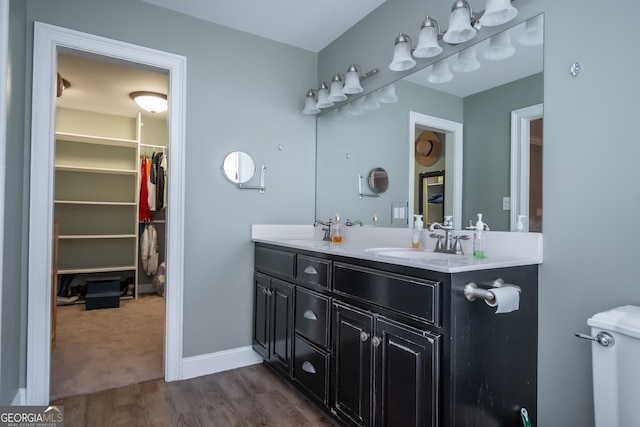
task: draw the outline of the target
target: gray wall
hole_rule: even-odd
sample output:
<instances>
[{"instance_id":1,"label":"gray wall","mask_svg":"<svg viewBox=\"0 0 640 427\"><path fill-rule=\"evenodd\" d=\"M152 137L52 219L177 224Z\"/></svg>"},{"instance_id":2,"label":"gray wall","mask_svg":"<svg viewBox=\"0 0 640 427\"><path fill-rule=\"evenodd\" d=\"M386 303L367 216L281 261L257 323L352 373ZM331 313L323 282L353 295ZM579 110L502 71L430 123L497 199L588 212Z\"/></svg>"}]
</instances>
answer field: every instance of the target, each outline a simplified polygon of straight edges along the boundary
<instances>
[{"instance_id":1,"label":"gray wall","mask_svg":"<svg viewBox=\"0 0 640 427\"><path fill-rule=\"evenodd\" d=\"M251 345L253 256L249 230L252 223L312 223L314 216L315 155L315 118L302 115L302 94L316 83L317 54L312 53L163 9L140 1L116 0L106 2L98 0L11 0L11 9L27 10L10 23L25 40L15 40L14 58L16 70L11 90L17 101L16 131L10 142L7 164L15 168L8 180L6 229L4 295L3 303L13 308L2 312L13 321L1 323L7 327L16 324L15 319L20 315L20 345L16 346L24 359L26 324L22 313L26 313L26 270L20 268L26 261L26 231L19 232L29 211L18 202L24 197L28 200L28 191L22 189L22 175L28 176L29 151L28 146L31 114L30 91L23 83L31 81L33 22L38 21L183 55L187 58L186 149L186 202L184 302L184 356L188 357ZM224 178L220 170L223 159L232 150L243 150L251 154L258 165L265 163L268 168L266 193L237 189ZM3 330L3 387L6 371L19 371L24 386L24 362L6 356L5 335Z\"/></svg>"},{"instance_id":2,"label":"gray wall","mask_svg":"<svg viewBox=\"0 0 640 427\"><path fill-rule=\"evenodd\" d=\"M543 102L543 77L541 73L479 93L464 98L463 198L462 211L463 226L476 218L476 213L481 212L486 222L492 230L510 230L510 211L502 209L502 198L510 195L510 177L511 111Z\"/></svg>"},{"instance_id":3,"label":"gray wall","mask_svg":"<svg viewBox=\"0 0 640 427\"><path fill-rule=\"evenodd\" d=\"M539 270L539 410L536 426L590 426L594 425L590 344L573 337L575 331L587 331L586 319L595 313L625 304L640 305L640 288L637 284L638 232L635 225L640 207L639 174L637 160L640 156L637 132L640 92L636 74L640 61L635 52L637 17L640 12L640 3L630 0L612 6L599 2L535 0L513 2L519 10L518 19L526 19L541 12L545 13L543 179L544 193L544 261ZM383 5L319 54L319 77L325 79L355 59L367 68L379 66L383 69L376 81L380 86L403 75L388 70L395 35L402 30L416 37L421 18L427 13L444 23L451 3L419 0L387 0ZM583 71L579 78L572 77L568 71L575 60L581 63ZM606 23L607 30L597 31L588 22ZM482 9L483 1L471 1L473 8ZM616 168L606 167L614 161Z\"/></svg>"}]
</instances>

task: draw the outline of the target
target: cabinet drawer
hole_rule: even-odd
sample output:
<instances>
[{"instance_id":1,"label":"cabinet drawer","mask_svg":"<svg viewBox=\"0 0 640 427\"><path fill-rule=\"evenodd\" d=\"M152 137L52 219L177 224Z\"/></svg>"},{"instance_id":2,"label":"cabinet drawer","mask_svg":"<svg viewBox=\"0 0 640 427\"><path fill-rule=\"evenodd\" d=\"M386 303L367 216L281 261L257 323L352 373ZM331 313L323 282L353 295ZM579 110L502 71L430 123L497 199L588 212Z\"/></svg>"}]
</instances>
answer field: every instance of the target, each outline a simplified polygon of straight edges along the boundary
<instances>
[{"instance_id":1,"label":"cabinet drawer","mask_svg":"<svg viewBox=\"0 0 640 427\"><path fill-rule=\"evenodd\" d=\"M349 265L335 262L334 267L334 292L371 302L389 309L416 317L437 325L440 325L440 303L441 283L362 267Z\"/></svg>"},{"instance_id":2,"label":"cabinet drawer","mask_svg":"<svg viewBox=\"0 0 640 427\"><path fill-rule=\"evenodd\" d=\"M330 315L329 317L330 302L329 298L301 287L297 287L296 302L295 327L296 332L313 342L325 348L329 348L329 339Z\"/></svg>"},{"instance_id":3,"label":"cabinet drawer","mask_svg":"<svg viewBox=\"0 0 640 427\"><path fill-rule=\"evenodd\" d=\"M294 374L296 380L305 388L326 405L329 405L328 392L329 358L328 354L314 347L298 336L296 336L295 343Z\"/></svg>"},{"instance_id":4,"label":"cabinet drawer","mask_svg":"<svg viewBox=\"0 0 640 427\"><path fill-rule=\"evenodd\" d=\"M282 251L274 249L256 246L255 251L255 269L262 272L286 279L293 279L296 253Z\"/></svg>"},{"instance_id":5,"label":"cabinet drawer","mask_svg":"<svg viewBox=\"0 0 640 427\"><path fill-rule=\"evenodd\" d=\"M303 284L318 285L326 288L330 288L330 269L331 261L316 258L303 255L298 255L297 260L296 279Z\"/></svg>"}]
</instances>

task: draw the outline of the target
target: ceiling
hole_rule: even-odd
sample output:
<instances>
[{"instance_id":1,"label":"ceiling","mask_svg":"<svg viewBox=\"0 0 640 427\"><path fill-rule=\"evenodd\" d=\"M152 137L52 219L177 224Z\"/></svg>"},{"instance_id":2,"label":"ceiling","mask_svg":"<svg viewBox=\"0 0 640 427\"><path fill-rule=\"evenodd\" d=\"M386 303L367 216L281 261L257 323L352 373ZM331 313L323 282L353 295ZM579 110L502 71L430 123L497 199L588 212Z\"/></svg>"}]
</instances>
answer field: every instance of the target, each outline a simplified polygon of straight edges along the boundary
<instances>
[{"instance_id":1,"label":"ceiling","mask_svg":"<svg viewBox=\"0 0 640 427\"><path fill-rule=\"evenodd\" d=\"M142 0L149 3L209 21L317 53L337 38L352 26L382 4L386 0L358 0L354 1L334 0L231 0Z\"/></svg>"},{"instance_id":2,"label":"ceiling","mask_svg":"<svg viewBox=\"0 0 640 427\"><path fill-rule=\"evenodd\" d=\"M217 0L142 0L164 7L295 46L314 51L320 50L386 0L353 1L325 0L321 2L301 2L297 0L272 0L268 2L252 0L221 1ZM58 107L84 110L130 117L135 117L140 110L128 94L135 91L152 91L168 94L168 75L141 69L138 65L80 52L66 51L58 57L58 72L72 84L57 101ZM481 57L488 41L478 44L478 58L482 64L480 70L469 73L454 73L454 79L448 83L432 85L426 80L431 68L430 66L405 78L410 81L459 96L465 96L495 86L495 81L513 81L542 70L542 46L535 48L523 48L516 43L524 23L513 29L512 41L517 53L510 59L499 61L488 61ZM166 119L166 113L153 114L142 112L143 117ZM330 14L334 10L342 10L339 14ZM243 13L249 9L254 13ZM505 77L506 72L513 73Z\"/></svg>"}]
</instances>

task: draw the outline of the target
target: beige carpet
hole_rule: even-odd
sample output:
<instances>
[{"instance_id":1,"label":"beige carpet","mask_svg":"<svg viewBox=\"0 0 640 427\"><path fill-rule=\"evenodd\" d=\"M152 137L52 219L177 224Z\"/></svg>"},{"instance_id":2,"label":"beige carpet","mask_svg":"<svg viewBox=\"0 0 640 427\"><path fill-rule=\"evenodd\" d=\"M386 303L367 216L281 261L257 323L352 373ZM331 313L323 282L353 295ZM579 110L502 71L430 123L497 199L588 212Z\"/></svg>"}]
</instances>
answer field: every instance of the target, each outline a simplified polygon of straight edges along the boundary
<instances>
[{"instance_id":1,"label":"beige carpet","mask_svg":"<svg viewBox=\"0 0 640 427\"><path fill-rule=\"evenodd\" d=\"M86 311L84 305L75 305L58 307L57 316L57 344L51 358L51 382L50 397L51 401L72 396L76 396L156 379L163 378L164 312L164 297L153 294L139 296L138 300L121 300L119 308L98 309Z\"/></svg>"}]
</instances>

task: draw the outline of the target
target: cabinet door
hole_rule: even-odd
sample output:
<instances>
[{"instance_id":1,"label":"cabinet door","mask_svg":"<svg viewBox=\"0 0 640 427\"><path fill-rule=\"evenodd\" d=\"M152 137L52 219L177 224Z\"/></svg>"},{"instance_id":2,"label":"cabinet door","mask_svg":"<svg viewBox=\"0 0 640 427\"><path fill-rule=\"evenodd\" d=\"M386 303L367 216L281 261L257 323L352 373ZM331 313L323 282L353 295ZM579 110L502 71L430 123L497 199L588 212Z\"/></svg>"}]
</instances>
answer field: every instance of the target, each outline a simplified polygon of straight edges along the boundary
<instances>
[{"instance_id":1,"label":"cabinet door","mask_svg":"<svg viewBox=\"0 0 640 427\"><path fill-rule=\"evenodd\" d=\"M270 279L262 274L256 273L254 276L254 310L253 333L253 349L257 352L265 359L269 359L269 323L268 319L269 315L269 293L271 293L270 286Z\"/></svg>"},{"instance_id":2,"label":"cabinet door","mask_svg":"<svg viewBox=\"0 0 640 427\"><path fill-rule=\"evenodd\" d=\"M376 335L372 339L375 350L376 367L375 380L376 411L375 416L375 427L401 426L432 427L438 426L439 384L439 354L440 336L426 331L421 331L387 319L380 317L376 321Z\"/></svg>"},{"instance_id":3,"label":"cabinet door","mask_svg":"<svg viewBox=\"0 0 640 427\"><path fill-rule=\"evenodd\" d=\"M292 354L294 308L294 285L275 279L271 279L271 294L270 299L271 309L270 307L271 314L270 318L271 324L270 328L271 336L271 348L269 360L277 367L281 369L288 376L292 376Z\"/></svg>"},{"instance_id":4,"label":"cabinet door","mask_svg":"<svg viewBox=\"0 0 640 427\"><path fill-rule=\"evenodd\" d=\"M333 355L334 359L333 370L333 408L339 415L349 418L356 424L367 426L371 425L372 415L372 358L371 335L373 324L373 315L349 306L334 303L333 324Z\"/></svg>"}]
</instances>

